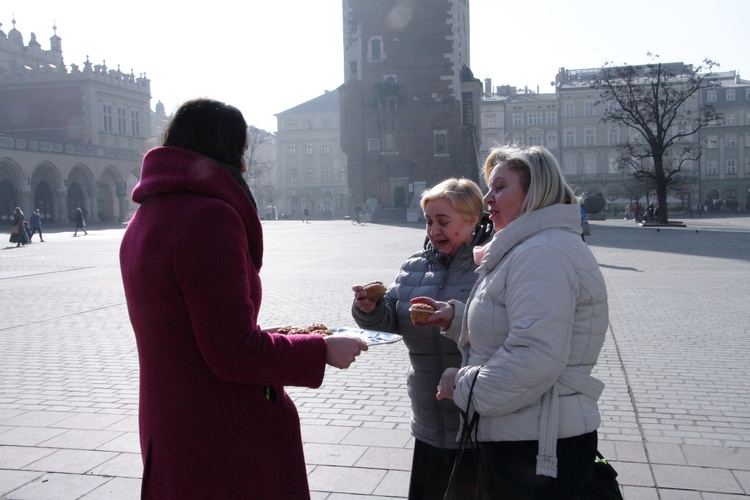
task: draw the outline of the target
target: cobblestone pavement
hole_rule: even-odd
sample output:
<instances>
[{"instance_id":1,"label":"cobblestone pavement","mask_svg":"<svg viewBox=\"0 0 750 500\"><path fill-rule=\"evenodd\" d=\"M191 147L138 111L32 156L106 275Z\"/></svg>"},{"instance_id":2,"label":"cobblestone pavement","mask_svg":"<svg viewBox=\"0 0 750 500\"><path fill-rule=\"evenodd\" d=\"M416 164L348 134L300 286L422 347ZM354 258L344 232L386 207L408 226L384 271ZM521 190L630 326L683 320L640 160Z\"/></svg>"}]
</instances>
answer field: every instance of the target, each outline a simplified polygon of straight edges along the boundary
<instances>
[{"instance_id":1,"label":"cobblestone pavement","mask_svg":"<svg viewBox=\"0 0 750 500\"><path fill-rule=\"evenodd\" d=\"M610 295L611 329L595 372L607 385L601 400L600 449L616 466L626 499L736 499L750 494L750 325L750 218L687 219L687 228L639 228L631 220L591 221L592 234L586 238L601 265ZM7 242L0 247L0 499L138 499L141 469L137 428L138 359L121 286L117 255L123 228L90 227L88 236L72 237L72 231L45 231L45 242L16 248ZM405 498L411 461L410 410L404 382L409 363L402 344L374 346L348 370L329 369L321 389L289 388L302 418L309 481L314 499ZM278 221L265 223L264 301L261 310L262 326L299 325L322 322L330 326L354 326L350 313L351 285L374 280L391 281L404 258L422 244L423 228L415 226L353 225L345 221Z\"/></svg>"}]
</instances>

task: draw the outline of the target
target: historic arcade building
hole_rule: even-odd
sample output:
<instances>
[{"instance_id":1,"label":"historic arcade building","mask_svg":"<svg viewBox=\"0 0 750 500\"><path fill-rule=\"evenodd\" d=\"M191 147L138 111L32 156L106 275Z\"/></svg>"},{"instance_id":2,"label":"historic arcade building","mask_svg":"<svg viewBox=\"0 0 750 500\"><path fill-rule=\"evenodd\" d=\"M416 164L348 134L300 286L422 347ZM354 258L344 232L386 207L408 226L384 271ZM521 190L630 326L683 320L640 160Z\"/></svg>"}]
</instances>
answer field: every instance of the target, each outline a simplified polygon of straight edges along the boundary
<instances>
[{"instance_id":1,"label":"historic arcade building","mask_svg":"<svg viewBox=\"0 0 750 500\"><path fill-rule=\"evenodd\" d=\"M8 221L17 205L27 216L38 207L45 223L68 224L78 206L87 214L90 222L120 221L126 219L130 212L129 195L139 176L142 159L151 137L150 82L144 74L137 76L107 67L106 63L92 64L88 59L80 66L71 63L69 69L63 61L62 44L54 26L49 50L44 50L32 32L28 44L12 19L13 27L7 34L0 28L0 221Z\"/></svg>"}]
</instances>

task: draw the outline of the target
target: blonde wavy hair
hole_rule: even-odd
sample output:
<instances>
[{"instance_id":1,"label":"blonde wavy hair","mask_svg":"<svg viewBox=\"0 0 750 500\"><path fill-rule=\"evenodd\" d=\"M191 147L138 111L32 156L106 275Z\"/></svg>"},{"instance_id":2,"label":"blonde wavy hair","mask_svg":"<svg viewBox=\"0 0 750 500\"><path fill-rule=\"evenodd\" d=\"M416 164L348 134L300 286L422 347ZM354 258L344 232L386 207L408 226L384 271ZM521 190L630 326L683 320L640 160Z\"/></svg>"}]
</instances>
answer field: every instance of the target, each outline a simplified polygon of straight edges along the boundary
<instances>
[{"instance_id":1,"label":"blonde wavy hair","mask_svg":"<svg viewBox=\"0 0 750 500\"><path fill-rule=\"evenodd\" d=\"M522 208L522 213L526 213L555 204L576 204L580 203L573 190L568 184L557 160L548 150L540 146L527 146L507 145L492 149L487 157L483 170L485 182L489 185L490 174L495 167L504 164L519 175L522 186L526 195Z\"/></svg>"},{"instance_id":2,"label":"blonde wavy hair","mask_svg":"<svg viewBox=\"0 0 750 500\"><path fill-rule=\"evenodd\" d=\"M454 209L462 215L466 222L472 222L477 223L481 218L484 209L482 192L478 185L474 182L468 179L448 178L422 193L420 203L423 213L428 202L439 199L447 199Z\"/></svg>"}]
</instances>

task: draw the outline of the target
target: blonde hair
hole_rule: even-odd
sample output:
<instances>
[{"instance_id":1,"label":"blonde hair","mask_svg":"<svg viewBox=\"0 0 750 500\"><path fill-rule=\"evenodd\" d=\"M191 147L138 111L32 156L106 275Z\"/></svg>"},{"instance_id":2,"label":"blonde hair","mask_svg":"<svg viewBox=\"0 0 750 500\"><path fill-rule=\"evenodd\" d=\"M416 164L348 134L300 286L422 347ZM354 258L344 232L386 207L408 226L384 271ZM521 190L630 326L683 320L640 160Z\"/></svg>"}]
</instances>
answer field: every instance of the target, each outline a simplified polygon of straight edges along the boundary
<instances>
[{"instance_id":1,"label":"blonde hair","mask_svg":"<svg viewBox=\"0 0 750 500\"><path fill-rule=\"evenodd\" d=\"M484 207L483 202L483 196L480 188L476 183L468 179L448 178L422 193L420 203L421 207L424 213L428 202L439 199L447 199L453 208L463 216L466 222L478 222L482 215Z\"/></svg>"},{"instance_id":2,"label":"blonde hair","mask_svg":"<svg viewBox=\"0 0 750 500\"><path fill-rule=\"evenodd\" d=\"M522 146L508 145L495 148L490 151L483 169L484 178L488 185L491 173L495 167L504 164L519 175L522 186L526 194L522 207L522 213L526 213L558 203L569 204L575 204L579 202L573 190L567 183L558 162L548 150L540 146Z\"/></svg>"}]
</instances>

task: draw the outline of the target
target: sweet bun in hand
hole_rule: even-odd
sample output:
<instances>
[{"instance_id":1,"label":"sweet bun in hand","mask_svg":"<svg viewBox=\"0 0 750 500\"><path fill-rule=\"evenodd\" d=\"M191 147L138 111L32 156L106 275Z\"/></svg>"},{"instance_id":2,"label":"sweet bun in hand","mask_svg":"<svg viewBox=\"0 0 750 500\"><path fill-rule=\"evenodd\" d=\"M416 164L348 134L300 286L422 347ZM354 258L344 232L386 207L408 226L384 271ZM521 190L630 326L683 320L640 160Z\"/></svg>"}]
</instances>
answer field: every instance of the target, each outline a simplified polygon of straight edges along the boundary
<instances>
[{"instance_id":1,"label":"sweet bun in hand","mask_svg":"<svg viewBox=\"0 0 750 500\"><path fill-rule=\"evenodd\" d=\"M417 323L426 323L429 316L436 311L433 307L425 303L415 303L411 305L409 310L411 315L412 322Z\"/></svg>"},{"instance_id":2,"label":"sweet bun in hand","mask_svg":"<svg viewBox=\"0 0 750 500\"><path fill-rule=\"evenodd\" d=\"M376 302L380 299L386 294L387 290L382 281L373 281L363 286L363 290L367 293L367 299L373 302Z\"/></svg>"}]
</instances>

